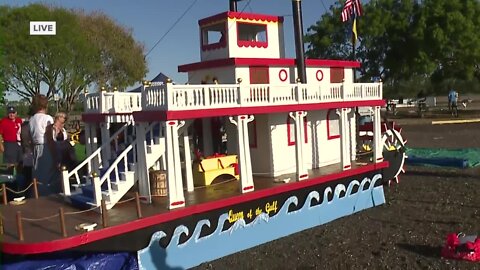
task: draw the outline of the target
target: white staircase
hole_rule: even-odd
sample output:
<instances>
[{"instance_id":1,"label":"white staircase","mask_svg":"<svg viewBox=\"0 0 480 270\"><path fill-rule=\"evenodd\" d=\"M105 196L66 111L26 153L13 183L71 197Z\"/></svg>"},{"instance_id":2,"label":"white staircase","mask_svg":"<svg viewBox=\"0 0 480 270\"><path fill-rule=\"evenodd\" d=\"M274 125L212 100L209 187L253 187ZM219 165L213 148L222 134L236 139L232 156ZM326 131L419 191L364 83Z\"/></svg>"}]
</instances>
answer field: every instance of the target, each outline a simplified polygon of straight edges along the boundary
<instances>
[{"instance_id":1,"label":"white staircase","mask_svg":"<svg viewBox=\"0 0 480 270\"><path fill-rule=\"evenodd\" d=\"M126 143L122 144L115 141L121 132L125 133L129 125L125 124L122 128L113 134L108 142L104 143L100 148L95 151L73 170L63 172L64 195L68 201L82 209L99 206L101 203L101 199L105 201L107 209L111 209L134 185L138 179L137 166L137 140L128 139ZM159 159L165 155L165 138L159 123L154 123L147 128L146 155L147 169L155 166L159 166ZM118 153L113 160L106 162L102 162L102 151L106 151L107 146L113 144L119 147L111 152ZM80 181L79 172L87 170L88 175L84 176L85 182ZM73 191L70 187L70 178L76 178L76 184L73 185ZM130 139L133 136L123 136ZM100 164L108 164L108 166L103 166Z\"/></svg>"}]
</instances>

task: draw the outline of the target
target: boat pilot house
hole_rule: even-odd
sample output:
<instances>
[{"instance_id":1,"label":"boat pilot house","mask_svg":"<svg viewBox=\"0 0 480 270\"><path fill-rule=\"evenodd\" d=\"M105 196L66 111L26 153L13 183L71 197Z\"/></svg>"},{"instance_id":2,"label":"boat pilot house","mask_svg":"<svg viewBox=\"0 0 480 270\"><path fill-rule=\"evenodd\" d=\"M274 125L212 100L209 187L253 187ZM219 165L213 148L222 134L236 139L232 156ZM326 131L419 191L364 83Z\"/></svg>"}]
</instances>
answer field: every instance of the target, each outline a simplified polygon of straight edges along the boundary
<instances>
[{"instance_id":1,"label":"boat pilot house","mask_svg":"<svg viewBox=\"0 0 480 270\"><path fill-rule=\"evenodd\" d=\"M101 239L112 249L122 249L120 244L130 234L138 239L127 246L129 251L152 247L157 230L163 232L168 245L161 245L169 252L188 252L189 245L209 245L198 240L194 243L176 238L177 229L188 228L187 237L211 234L206 242L226 237L225 230L234 230L228 234L238 240L221 242L238 243L214 256L215 258L280 237L277 233L285 235L327 222L333 219L384 203L382 183L396 177L403 168L404 151L398 154L402 142L399 131L380 121L380 108L385 105L382 95L382 83L354 83L353 72L360 64L355 61L308 59L294 59L285 57L284 17L238 12L232 10L199 20L200 62L179 65L177 70L188 74L188 82L184 84L144 82L140 92L101 91L84 95L85 110L82 118L85 124L87 158L76 169L63 171L63 198L76 209L102 209L102 217L110 221L106 229L99 226L91 232L80 232L68 229L74 219L67 217L67 233L71 249L99 249L94 239ZM28 254L28 249L14 237L5 236L4 249L10 247L22 254ZM372 122L358 127L357 107L366 107L371 113ZM182 266L193 266L208 258L189 255L177 255L182 264L188 256L195 260ZM41 226L31 226L24 239L37 232L36 238L51 235L41 233ZM253 237L255 226L272 226L262 237ZM136 197L138 201L136 209L143 214L117 214L128 210L135 213L135 206L128 208L130 198ZM384 149L386 144L397 152L394 156ZM139 259L151 256L151 252L139 252ZM55 243L43 249L54 251L59 250ZM296 226L274 226L279 221ZM181 241L186 247L173 251ZM90 234L90 238L82 238L82 233ZM287 215L295 210L298 216ZM101 223L100 217L91 222ZM246 241L244 246L235 246Z\"/></svg>"}]
</instances>

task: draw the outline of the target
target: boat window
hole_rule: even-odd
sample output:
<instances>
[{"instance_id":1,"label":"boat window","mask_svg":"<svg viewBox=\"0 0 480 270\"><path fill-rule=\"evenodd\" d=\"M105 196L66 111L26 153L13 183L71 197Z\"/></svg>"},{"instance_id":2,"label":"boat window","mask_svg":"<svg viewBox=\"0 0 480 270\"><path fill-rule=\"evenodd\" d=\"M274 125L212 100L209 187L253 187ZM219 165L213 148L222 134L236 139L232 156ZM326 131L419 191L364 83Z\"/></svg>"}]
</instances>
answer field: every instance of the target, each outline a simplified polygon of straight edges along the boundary
<instances>
[{"instance_id":1,"label":"boat window","mask_svg":"<svg viewBox=\"0 0 480 270\"><path fill-rule=\"evenodd\" d=\"M255 24L251 23L237 22L237 45L240 47L261 47L265 48L268 46L267 33L267 26L263 24Z\"/></svg>"},{"instance_id":2,"label":"boat window","mask_svg":"<svg viewBox=\"0 0 480 270\"><path fill-rule=\"evenodd\" d=\"M335 139L340 137L339 117L340 116L336 113L336 109L329 109L327 113L327 139L330 140Z\"/></svg>"},{"instance_id":3,"label":"boat window","mask_svg":"<svg viewBox=\"0 0 480 270\"><path fill-rule=\"evenodd\" d=\"M226 31L226 24L222 22L223 23L219 23L202 27L201 30L201 38L202 50L206 50L224 47L226 47L227 32Z\"/></svg>"},{"instance_id":4,"label":"boat window","mask_svg":"<svg viewBox=\"0 0 480 270\"><path fill-rule=\"evenodd\" d=\"M269 84L269 67L267 66L250 66L249 68L250 84Z\"/></svg>"},{"instance_id":5,"label":"boat window","mask_svg":"<svg viewBox=\"0 0 480 270\"><path fill-rule=\"evenodd\" d=\"M294 120L289 116L287 116L287 136L288 146L296 145L295 144L296 140L295 139L295 131ZM304 117L304 139L305 143L308 143L308 122L307 117Z\"/></svg>"},{"instance_id":6,"label":"boat window","mask_svg":"<svg viewBox=\"0 0 480 270\"><path fill-rule=\"evenodd\" d=\"M330 82L333 83L342 83L344 79L344 68L342 67L330 67Z\"/></svg>"}]
</instances>

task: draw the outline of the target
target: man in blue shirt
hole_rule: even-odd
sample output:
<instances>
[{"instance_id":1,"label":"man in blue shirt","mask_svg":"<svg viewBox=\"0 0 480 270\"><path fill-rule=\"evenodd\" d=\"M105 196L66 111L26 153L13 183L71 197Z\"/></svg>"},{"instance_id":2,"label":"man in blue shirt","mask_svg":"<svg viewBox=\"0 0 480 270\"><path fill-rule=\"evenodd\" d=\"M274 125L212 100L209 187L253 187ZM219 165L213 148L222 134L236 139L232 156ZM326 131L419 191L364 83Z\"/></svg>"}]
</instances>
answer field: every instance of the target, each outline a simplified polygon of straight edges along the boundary
<instances>
[{"instance_id":1,"label":"man in blue shirt","mask_svg":"<svg viewBox=\"0 0 480 270\"><path fill-rule=\"evenodd\" d=\"M448 102L449 110L450 110L454 109L452 108L457 106L458 94L452 87L448 95Z\"/></svg>"}]
</instances>

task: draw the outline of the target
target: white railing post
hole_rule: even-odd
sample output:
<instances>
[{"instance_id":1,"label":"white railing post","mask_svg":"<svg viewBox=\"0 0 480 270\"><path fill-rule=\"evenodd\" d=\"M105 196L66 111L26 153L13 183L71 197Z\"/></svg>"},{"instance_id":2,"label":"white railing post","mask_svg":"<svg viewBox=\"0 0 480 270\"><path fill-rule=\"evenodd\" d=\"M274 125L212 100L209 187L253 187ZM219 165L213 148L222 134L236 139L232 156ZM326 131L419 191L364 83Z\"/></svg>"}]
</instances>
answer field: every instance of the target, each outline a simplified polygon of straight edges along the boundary
<instances>
[{"instance_id":1,"label":"white railing post","mask_svg":"<svg viewBox=\"0 0 480 270\"><path fill-rule=\"evenodd\" d=\"M95 172L93 172L91 176L92 176L93 186L94 200L95 206L99 206L101 203L102 197L101 188L101 184L100 179L97 173Z\"/></svg>"},{"instance_id":2,"label":"white railing post","mask_svg":"<svg viewBox=\"0 0 480 270\"><path fill-rule=\"evenodd\" d=\"M170 79L167 79L166 86L166 110L168 110L173 109L177 107L175 103L174 105L174 98L176 94L173 83L172 82Z\"/></svg>"},{"instance_id":3,"label":"white railing post","mask_svg":"<svg viewBox=\"0 0 480 270\"><path fill-rule=\"evenodd\" d=\"M69 196L71 195L70 186L70 182L69 180L67 168L64 166L62 166L62 176L63 188L63 192L65 196Z\"/></svg>"},{"instance_id":4,"label":"white railing post","mask_svg":"<svg viewBox=\"0 0 480 270\"><path fill-rule=\"evenodd\" d=\"M342 82L341 87L341 91L340 96L343 102L344 100L345 102L346 92L346 85L345 78Z\"/></svg>"},{"instance_id":5,"label":"white railing post","mask_svg":"<svg viewBox=\"0 0 480 270\"><path fill-rule=\"evenodd\" d=\"M89 97L88 90L87 86L86 88L85 86L83 93L84 109L85 113L86 112L90 111L91 107L92 107L91 102L88 97Z\"/></svg>"},{"instance_id":6,"label":"white railing post","mask_svg":"<svg viewBox=\"0 0 480 270\"><path fill-rule=\"evenodd\" d=\"M239 78L237 80L238 89L237 87L238 91L238 103L241 107L243 103L243 99L244 95L242 92L245 91L241 88L243 88L241 82L242 84L242 80L243 79Z\"/></svg>"},{"instance_id":7,"label":"white railing post","mask_svg":"<svg viewBox=\"0 0 480 270\"><path fill-rule=\"evenodd\" d=\"M106 89L103 85L99 94L99 113L104 113L107 104L106 103L106 96L105 98Z\"/></svg>"},{"instance_id":8,"label":"white railing post","mask_svg":"<svg viewBox=\"0 0 480 270\"><path fill-rule=\"evenodd\" d=\"M147 103L149 100L147 90L147 83L148 83L145 79L142 83L141 88L141 108L144 110L148 107L148 103Z\"/></svg>"},{"instance_id":9,"label":"white railing post","mask_svg":"<svg viewBox=\"0 0 480 270\"><path fill-rule=\"evenodd\" d=\"M303 95L301 86L302 84L300 78L297 78L296 83L296 100L298 104L299 102L299 104L303 102Z\"/></svg>"},{"instance_id":10,"label":"white railing post","mask_svg":"<svg viewBox=\"0 0 480 270\"><path fill-rule=\"evenodd\" d=\"M118 92L118 91L117 87L114 87L113 90L111 101L112 102L111 106L113 107L113 112L117 113L118 112L122 112L124 107L124 99Z\"/></svg>"},{"instance_id":11,"label":"white railing post","mask_svg":"<svg viewBox=\"0 0 480 270\"><path fill-rule=\"evenodd\" d=\"M379 92L379 98L382 99L383 97L383 84L382 80L379 80L379 88L378 86Z\"/></svg>"}]
</instances>

